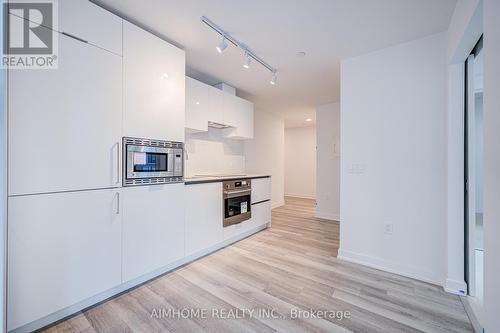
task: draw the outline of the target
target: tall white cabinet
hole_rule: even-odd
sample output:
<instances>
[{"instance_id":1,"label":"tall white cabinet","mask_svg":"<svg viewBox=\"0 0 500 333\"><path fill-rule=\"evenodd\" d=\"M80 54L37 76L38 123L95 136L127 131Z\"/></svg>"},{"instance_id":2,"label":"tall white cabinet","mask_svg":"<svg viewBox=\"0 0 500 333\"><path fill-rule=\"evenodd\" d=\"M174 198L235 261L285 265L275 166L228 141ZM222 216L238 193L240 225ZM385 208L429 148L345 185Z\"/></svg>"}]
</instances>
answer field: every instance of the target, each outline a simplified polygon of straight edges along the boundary
<instances>
[{"instance_id":1,"label":"tall white cabinet","mask_svg":"<svg viewBox=\"0 0 500 333\"><path fill-rule=\"evenodd\" d=\"M9 195L15 195L113 187L120 186L121 177L120 162L122 103L122 58L117 55L61 34L59 38L59 68L51 70L14 70L9 73Z\"/></svg>"},{"instance_id":2,"label":"tall white cabinet","mask_svg":"<svg viewBox=\"0 0 500 333\"><path fill-rule=\"evenodd\" d=\"M123 136L157 139L161 140L184 141L184 125L185 119L184 115L185 101L185 52L144 30L124 20L123 27L123 81L124 97L123 120Z\"/></svg>"},{"instance_id":3,"label":"tall white cabinet","mask_svg":"<svg viewBox=\"0 0 500 333\"><path fill-rule=\"evenodd\" d=\"M8 198L8 291L7 318L9 330L16 328L111 288L121 283L121 220L120 189L99 190L12 197Z\"/></svg>"}]
</instances>

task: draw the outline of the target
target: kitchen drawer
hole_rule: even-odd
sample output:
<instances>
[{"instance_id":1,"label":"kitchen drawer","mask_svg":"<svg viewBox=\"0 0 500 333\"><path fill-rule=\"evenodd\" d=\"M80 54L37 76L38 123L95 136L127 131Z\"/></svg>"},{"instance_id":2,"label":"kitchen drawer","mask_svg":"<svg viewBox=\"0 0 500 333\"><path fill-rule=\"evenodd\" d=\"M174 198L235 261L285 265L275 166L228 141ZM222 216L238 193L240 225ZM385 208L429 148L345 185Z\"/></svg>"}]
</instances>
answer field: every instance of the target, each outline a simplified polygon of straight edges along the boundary
<instances>
[{"instance_id":1,"label":"kitchen drawer","mask_svg":"<svg viewBox=\"0 0 500 333\"><path fill-rule=\"evenodd\" d=\"M269 177L265 177L267 178L262 178L252 179L252 195L251 202L253 203L260 202L266 200L270 200L271 198L271 178Z\"/></svg>"}]
</instances>

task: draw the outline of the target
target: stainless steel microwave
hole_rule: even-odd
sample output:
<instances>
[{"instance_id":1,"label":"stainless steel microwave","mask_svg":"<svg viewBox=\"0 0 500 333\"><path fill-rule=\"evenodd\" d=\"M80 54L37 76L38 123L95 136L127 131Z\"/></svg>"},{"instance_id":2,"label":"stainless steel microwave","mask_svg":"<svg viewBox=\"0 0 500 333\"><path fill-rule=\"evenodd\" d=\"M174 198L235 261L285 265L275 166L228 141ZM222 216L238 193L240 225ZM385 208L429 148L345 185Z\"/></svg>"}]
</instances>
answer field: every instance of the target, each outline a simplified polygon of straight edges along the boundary
<instances>
[{"instance_id":1,"label":"stainless steel microwave","mask_svg":"<svg viewBox=\"0 0 500 333\"><path fill-rule=\"evenodd\" d=\"M146 185L172 183L183 181L183 162L184 144L180 142L147 139L123 137L123 157L124 155L123 166L124 170L123 175L123 186Z\"/></svg>"}]
</instances>

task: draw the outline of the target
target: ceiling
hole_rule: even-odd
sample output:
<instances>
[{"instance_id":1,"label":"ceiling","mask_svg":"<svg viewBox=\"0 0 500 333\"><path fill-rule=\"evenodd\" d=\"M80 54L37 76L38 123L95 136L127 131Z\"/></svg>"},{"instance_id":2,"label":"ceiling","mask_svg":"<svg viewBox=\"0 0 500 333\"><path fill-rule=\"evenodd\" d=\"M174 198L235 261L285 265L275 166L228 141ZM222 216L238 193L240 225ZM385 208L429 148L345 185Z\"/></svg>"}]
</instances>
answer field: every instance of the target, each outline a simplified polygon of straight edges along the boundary
<instances>
[{"instance_id":1,"label":"ceiling","mask_svg":"<svg viewBox=\"0 0 500 333\"><path fill-rule=\"evenodd\" d=\"M237 88L239 95L252 101L258 109L283 115L287 127L310 125L315 123L315 106L340 100L340 60L446 30L457 0L251 0L93 0L93 1L150 30L186 50L187 74L212 85L223 81ZM247 44L254 52L278 70L278 81L274 87L269 84L270 72L254 62L249 70L242 67L244 57L241 51L230 45L223 54L216 53L215 46L221 41L219 36L199 20L203 14L243 43ZM305 57L296 56L300 51L307 52ZM305 118L313 118L312 122L306 123Z\"/></svg>"}]
</instances>

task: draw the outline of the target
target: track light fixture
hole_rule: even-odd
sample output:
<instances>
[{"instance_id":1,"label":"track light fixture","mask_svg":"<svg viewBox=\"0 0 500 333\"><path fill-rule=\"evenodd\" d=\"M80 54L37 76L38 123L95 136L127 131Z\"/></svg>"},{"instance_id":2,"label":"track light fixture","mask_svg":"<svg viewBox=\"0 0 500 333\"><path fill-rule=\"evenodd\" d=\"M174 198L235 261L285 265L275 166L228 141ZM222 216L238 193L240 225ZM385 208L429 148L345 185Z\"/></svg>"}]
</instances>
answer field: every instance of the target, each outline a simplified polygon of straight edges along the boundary
<instances>
[{"instance_id":1,"label":"track light fixture","mask_svg":"<svg viewBox=\"0 0 500 333\"><path fill-rule=\"evenodd\" d=\"M249 56L248 52L245 52L245 60L243 66L244 68L248 69L250 66L251 61L251 57Z\"/></svg>"},{"instance_id":2,"label":"track light fixture","mask_svg":"<svg viewBox=\"0 0 500 333\"><path fill-rule=\"evenodd\" d=\"M270 65L261 58L251 51L248 46L240 42L233 37L205 16L202 16L200 20L216 32L222 37L222 42L216 46L217 52L221 53L228 47L228 42L232 44L243 51L245 55L245 60L243 66L245 68L249 68L252 59L263 66L273 74L272 80L270 82L272 85L276 84L277 72L275 68Z\"/></svg>"},{"instance_id":3,"label":"track light fixture","mask_svg":"<svg viewBox=\"0 0 500 333\"><path fill-rule=\"evenodd\" d=\"M271 81L270 79L270 84L273 85L275 85L277 80L277 73L278 72L274 71L272 77Z\"/></svg>"},{"instance_id":4,"label":"track light fixture","mask_svg":"<svg viewBox=\"0 0 500 333\"><path fill-rule=\"evenodd\" d=\"M221 53L226 49L228 45L224 36L222 40L216 47L216 50L220 53Z\"/></svg>"}]
</instances>

